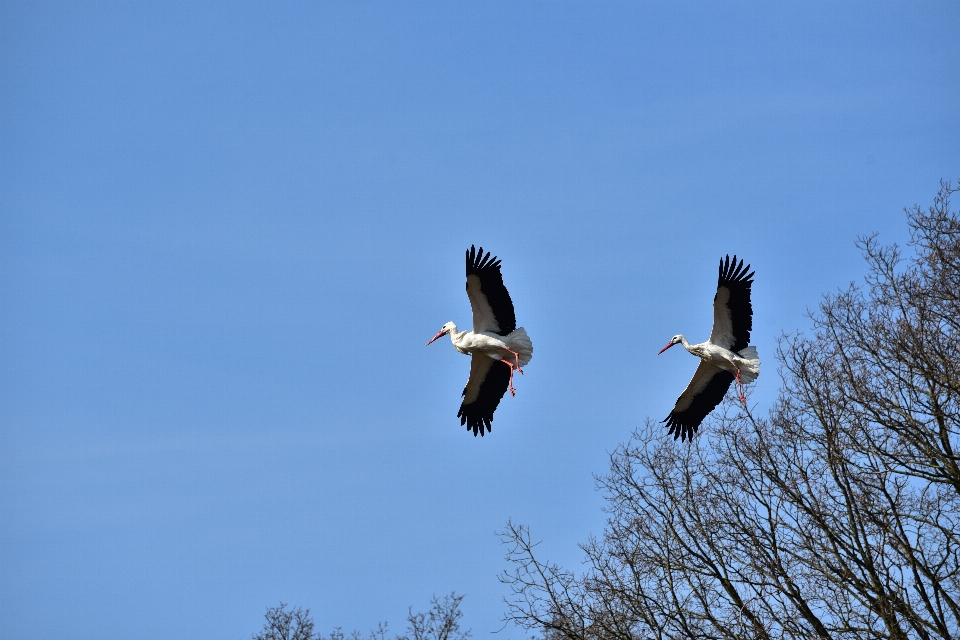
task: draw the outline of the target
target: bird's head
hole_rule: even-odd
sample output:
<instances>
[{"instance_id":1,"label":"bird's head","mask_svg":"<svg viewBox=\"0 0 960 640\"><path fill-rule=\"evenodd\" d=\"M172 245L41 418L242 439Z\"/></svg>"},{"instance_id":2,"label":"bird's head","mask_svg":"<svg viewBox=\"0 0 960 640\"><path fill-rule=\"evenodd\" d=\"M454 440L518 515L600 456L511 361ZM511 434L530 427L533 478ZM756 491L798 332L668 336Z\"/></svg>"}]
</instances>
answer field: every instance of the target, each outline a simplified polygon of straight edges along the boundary
<instances>
[{"instance_id":1,"label":"bird's head","mask_svg":"<svg viewBox=\"0 0 960 640\"><path fill-rule=\"evenodd\" d=\"M682 342L683 338L684 337L680 334L673 336L666 346L661 349L658 353L658 355L662 353L671 347Z\"/></svg>"},{"instance_id":2,"label":"bird's head","mask_svg":"<svg viewBox=\"0 0 960 640\"><path fill-rule=\"evenodd\" d=\"M444 335L451 333L456 331L456 325L452 321L444 324L439 332L426 344L428 345L435 341Z\"/></svg>"}]
</instances>

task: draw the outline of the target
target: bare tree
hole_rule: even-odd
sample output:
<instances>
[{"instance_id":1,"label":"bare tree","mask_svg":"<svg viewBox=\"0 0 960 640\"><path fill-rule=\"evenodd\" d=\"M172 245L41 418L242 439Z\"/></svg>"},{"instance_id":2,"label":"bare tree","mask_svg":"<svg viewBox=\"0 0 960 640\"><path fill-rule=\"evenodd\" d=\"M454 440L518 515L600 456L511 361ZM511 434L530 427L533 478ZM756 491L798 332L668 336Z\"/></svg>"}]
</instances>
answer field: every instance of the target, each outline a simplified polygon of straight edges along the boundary
<instances>
[{"instance_id":1,"label":"bare tree","mask_svg":"<svg viewBox=\"0 0 960 640\"><path fill-rule=\"evenodd\" d=\"M298 607L287 610L285 604L281 602L279 606L268 608L265 617L266 621L263 630L253 636L253 640L315 640L316 637L313 632L314 626L309 609L302 609Z\"/></svg>"},{"instance_id":2,"label":"bare tree","mask_svg":"<svg viewBox=\"0 0 960 640\"><path fill-rule=\"evenodd\" d=\"M464 597L453 592L439 600L435 595L431 600L431 608L428 612L414 614L411 607L408 616L408 636L398 636L397 640L466 640L471 637L471 630L461 631L459 622L462 616L460 605Z\"/></svg>"},{"instance_id":3,"label":"bare tree","mask_svg":"<svg viewBox=\"0 0 960 640\"><path fill-rule=\"evenodd\" d=\"M504 534L513 568L500 578L513 589L506 619L551 638L856 638L927 639L960 637L960 367L960 219L950 208L951 185L944 183L931 208L907 210L913 252L907 260L897 246L883 247L872 237L861 241L868 267L866 283L826 297L814 317L813 335L784 337L778 351L785 386L766 419L730 402L691 446L679 446L652 422L611 455L611 470L597 481L607 498L608 523L602 537L583 544L588 569L578 574L538 559L528 529L509 522Z\"/></svg>"},{"instance_id":4,"label":"bare tree","mask_svg":"<svg viewBox=\"0 0 960 640\"><path fill-rule=\"evenodd\" d=\"M348 635L338 626L326 637L314 631L314 622L308 609L294 608L288 610L283 602L277 607L268 608L265 617L266 621L263 630L253 636L253 640L387 640L389 628L387 622L382 622L366 636L355 630ZM460 627L460 620L463 616L460 606L465 596L452 593L439 599L435 595L431 599L431 607L427 612L413 613L411 606L408 615L408 635L396 636L396 640L468 640L471 636L471 630L462 631Z\"/></svg>"}]
</instances>

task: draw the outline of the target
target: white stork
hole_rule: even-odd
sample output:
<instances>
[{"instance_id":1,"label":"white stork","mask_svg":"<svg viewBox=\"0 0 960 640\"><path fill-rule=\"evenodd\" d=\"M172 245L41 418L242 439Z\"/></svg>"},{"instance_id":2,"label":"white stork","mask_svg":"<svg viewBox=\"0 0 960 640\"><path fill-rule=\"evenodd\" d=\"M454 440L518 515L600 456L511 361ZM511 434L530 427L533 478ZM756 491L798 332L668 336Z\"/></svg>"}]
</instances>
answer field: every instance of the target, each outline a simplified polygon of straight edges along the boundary
<instances>
[{"instance_id":1,"label":"white stork","mask_svg":"<svg viewBox=\"0 0 960 640\"><path fill-rule=\"evenodd\" d=\"M737 381L740 400L746 403L741 384L753 382L759 375L760 362L756 348L748 345L752 326L752 307L750 299L753 272L748 273L750 266L727 255L726 260L720 259L718 286L714 301L714 324L709 340L699 344L689 344L683 335L675 335L659 354L676 344L682 344L685 349L701 359L693 378L679 397L674 408L665 420L670 433L682 440L692 438L703 419L720 403L733 380Z\"/></svg>"},{"instance_id":2,"label":"white stork","mask_svg":"<svg viewBox=\"0 0 960 640\"><path fill-rule=\"evenodd\" d=\"M499 260L488 252L484 256L482 246L478 252L473 245L466 253L466 289L473 311L473 331L458 331L454 322L447 322L427 345L446 334L450 335L454 348L461 353L472 355L470 374L462 394L463 399L458 415L464 425L476 435L484 436L484 429L491 431L494 412L507 389L515 396L515 390L512 383L514 370L523 373L521 368L531 360L533 349L532 344L523 328L517 328L513 303L503 283Z\"/></svg>"}]
</instances>

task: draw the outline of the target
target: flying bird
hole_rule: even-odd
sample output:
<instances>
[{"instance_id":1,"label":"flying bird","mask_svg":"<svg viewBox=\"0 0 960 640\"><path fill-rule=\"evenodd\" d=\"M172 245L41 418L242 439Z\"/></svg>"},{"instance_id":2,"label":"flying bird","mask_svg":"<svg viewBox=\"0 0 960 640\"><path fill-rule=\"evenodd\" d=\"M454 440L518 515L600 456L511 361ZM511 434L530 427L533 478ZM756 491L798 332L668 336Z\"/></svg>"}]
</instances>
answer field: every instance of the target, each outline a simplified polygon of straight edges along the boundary
<instances>
[{"instance_id":1,"label":"flying bird","mask_svg":"<svg viewBox=\"0 0 960 640\"><path fill-rule=\"evenodd\" d=\"M703 420L721 401L732 382L737 381L740 400L746 404L742 384L753 382L759 375L760 362L756 348L748 345L752 326L752 307L750 297L754 273L734 256L732 262L728 254L720 263L717 291L714 298L714 324L709 340L699 344L689 344L683 335L675 335L658 354L677 344L682 344L686 350L702 359L692 379L678 399L674 408L665 420L671 434L683 441L692 437Z\"/></svg>"},{"instance_id":2,"label":"flying bird","mask_svg":"<svg viewBox=\"0 0 960 640\"><path fill-rule=\"evenodd\" d=\"M516 327L514 306L502 279L500 259L472 246L466 253L466 290L473 311L473 331L458 331L455 323L448 321L427 345L446 334L450 335L454 348L461 353L471 355L471 367L469 377L462 394L463 400L457 415L463 424L476 435L492 430L493 415L506 391L515 396L513 381L514 371L524 374L522 369L532 358L533 346L524 329Z\"/></svg>"}]
</instances>

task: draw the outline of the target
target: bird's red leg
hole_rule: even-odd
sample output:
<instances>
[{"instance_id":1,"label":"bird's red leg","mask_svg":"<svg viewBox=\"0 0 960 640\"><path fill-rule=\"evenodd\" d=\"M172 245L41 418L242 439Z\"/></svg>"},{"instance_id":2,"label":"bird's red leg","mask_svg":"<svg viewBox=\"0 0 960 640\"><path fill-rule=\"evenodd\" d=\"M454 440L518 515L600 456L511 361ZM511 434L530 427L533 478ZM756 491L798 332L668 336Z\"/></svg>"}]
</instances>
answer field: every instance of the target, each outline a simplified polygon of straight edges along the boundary
<instances>
[{"instance_id":1,"label":"bird's red leg","mask_svg":"<svg viewBox=\"0 0 960 640\"><path fill-rule=\"evenodd\" d=\"M510 363L506 360L502 360L500 361L510 368L509 390L512 396L515 397L515 389L512 383L514 371L514 365Z\"/></svg>"},{"instance_id":2,"label":"bird's red leg","mask_svg":"<svg viewBox=\"0 0 960 640\"><path fill-rule=\"evenodd\" d=\"M739 399L746 405L746 399L743 392L743 388L740 375L740 370L738 367L735 378L738 386Z\"/></svg>"},{"instance_id":3,"label":"bird's red leg","mask_svg":"<svg viewBox=\"0 0 960 640\"><path fill-rule=\"evenodd\" d=\"M516 369L522 376L524 373L520 367L519 362L519 354L516 352L512 350L504 348L506 349L506 350L514 355L516 360Z\"/></svg>"}]
</instances>

